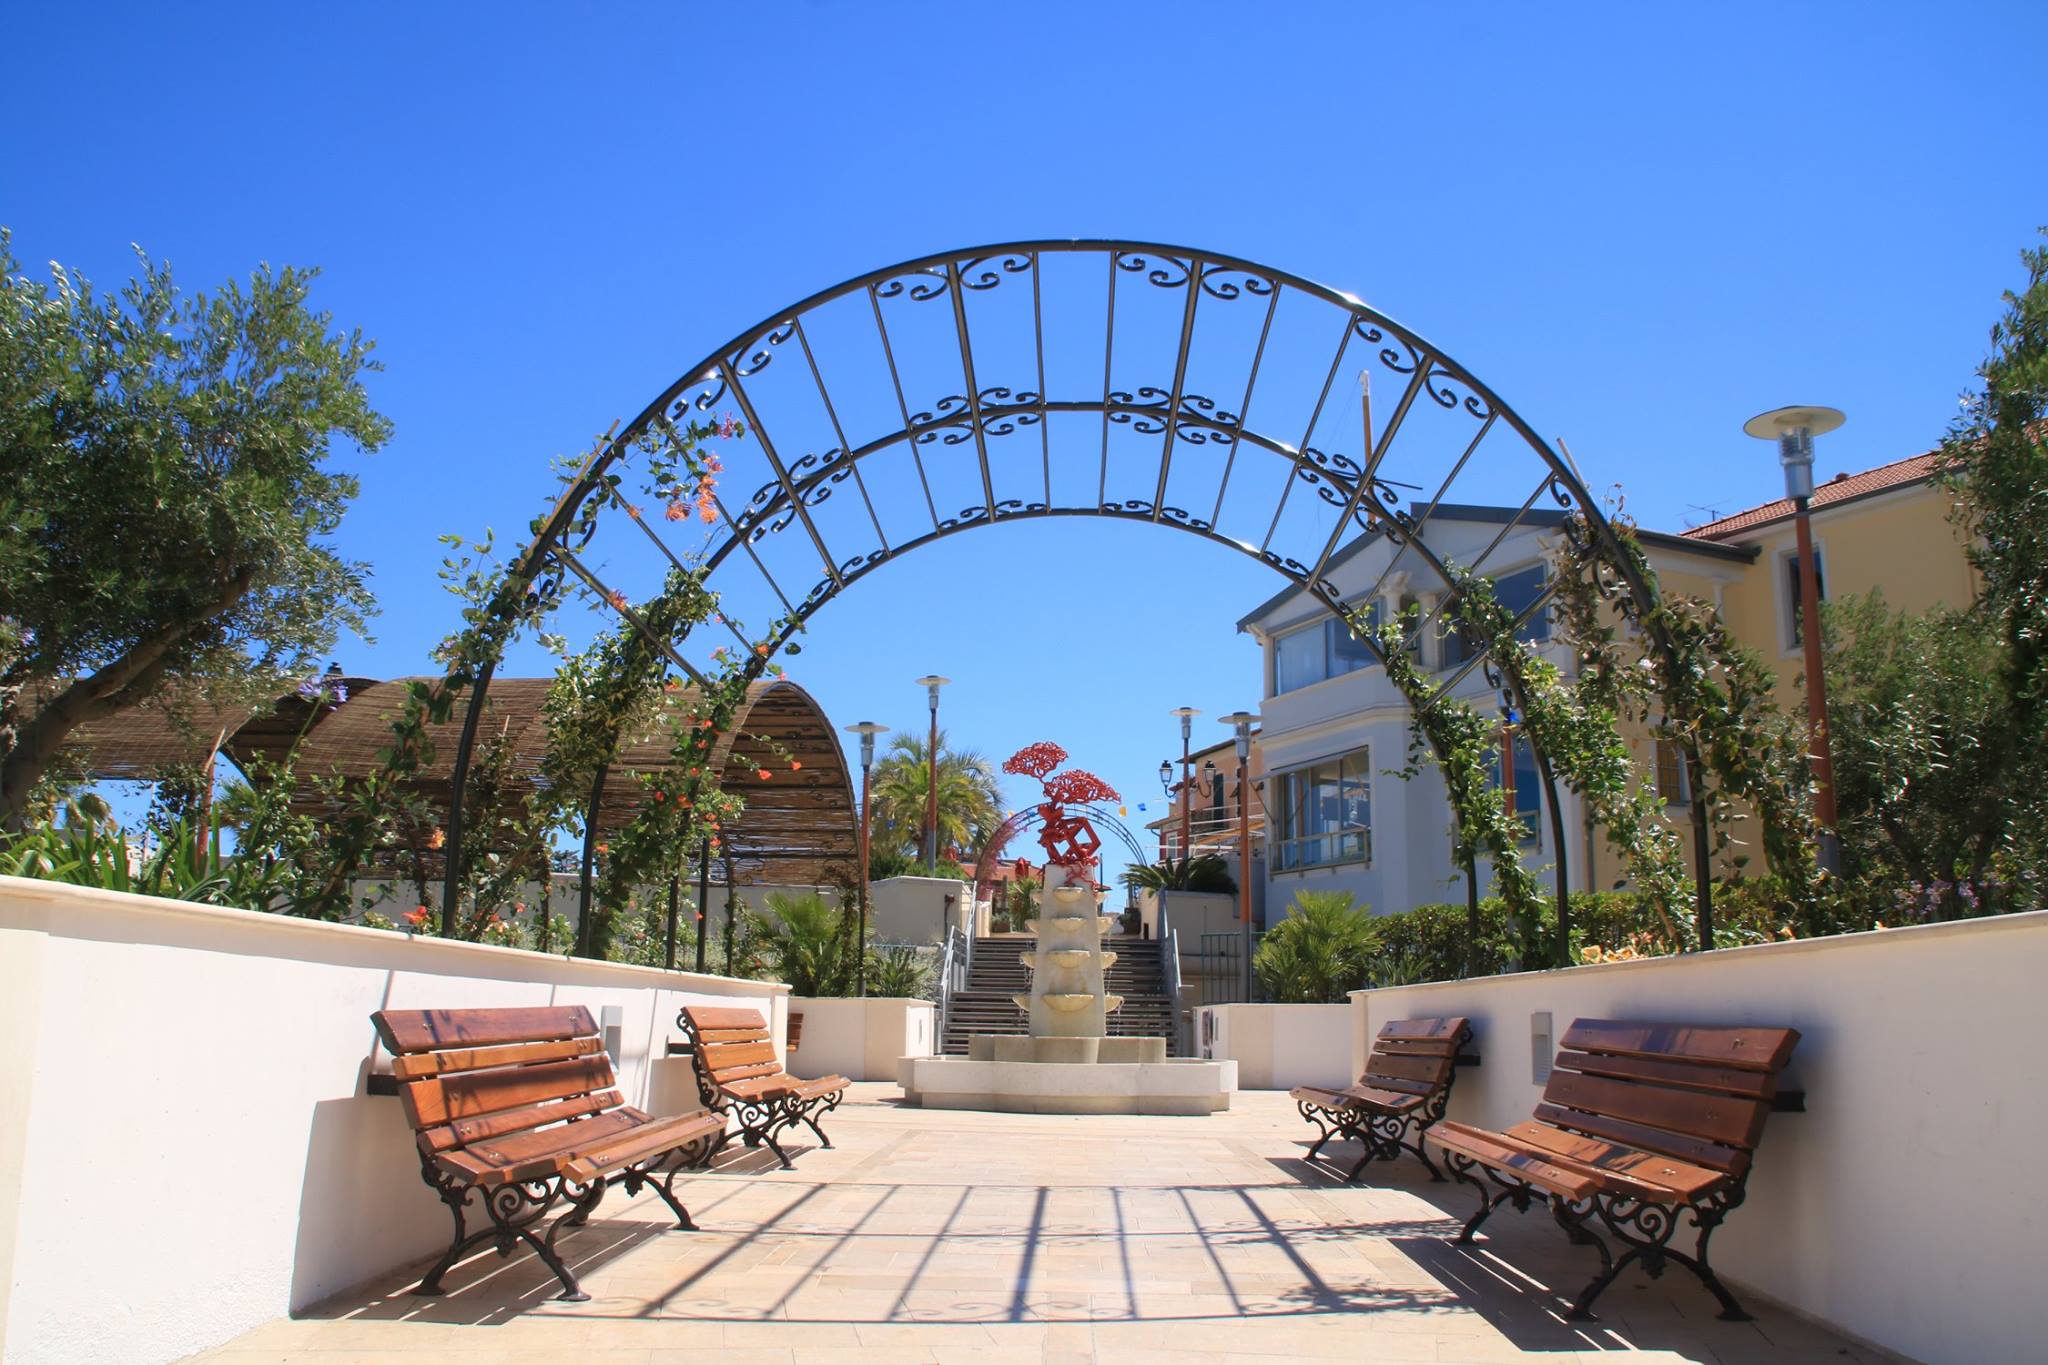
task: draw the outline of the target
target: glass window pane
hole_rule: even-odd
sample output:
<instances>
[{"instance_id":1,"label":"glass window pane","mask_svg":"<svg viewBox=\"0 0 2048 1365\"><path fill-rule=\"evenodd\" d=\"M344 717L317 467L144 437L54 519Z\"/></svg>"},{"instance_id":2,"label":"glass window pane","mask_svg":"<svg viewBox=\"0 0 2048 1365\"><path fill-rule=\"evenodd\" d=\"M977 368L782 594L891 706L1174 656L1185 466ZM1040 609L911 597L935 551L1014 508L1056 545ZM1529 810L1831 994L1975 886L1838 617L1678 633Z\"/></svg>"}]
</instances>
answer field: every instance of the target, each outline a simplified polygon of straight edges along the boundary
<instances>
[{"instance_id":1,"label":"glass window pane","mask_svg":"<svg viewBox=\"0 0 2048 1365\"><path fill-rule=\"evenodd\" d=\"M1495 597L1512 615L1519 616L1538 600L1545 586L1545 568L1538 565L1500 578L1495 583ZM1517 630L1517 638L1527 643L1549 639L1549 613L1546 607Z\"/></svg>"},{"instance_id":2,"label":"glass window pane","mask_svg":"<svg viewBox=\"0 0 2048 1365\"><path fill-rule=\"evenodd\" d=\"M1279 637L1276 643L1276 692L1283 693L1319 682L1326 676L1325 655L1326 628L1318 626L1295 631Z\"/></svg>"},{"instance_id":3,"label":"glass window pane","mask_svg":"<svg viewBox=\"0 0 2048 1365\"><path fill-rule=\"evenodd\" d=\"M1348 624L1334 618L1328 623L1330 670L1332 676L1376 665L1378 661L1374 648L1363 639L1354 636ZM1381 615L1380 604L1376 598L1364 614L1367 621L1366 630L1377 630Z\"/></svg>"}]
</instances>

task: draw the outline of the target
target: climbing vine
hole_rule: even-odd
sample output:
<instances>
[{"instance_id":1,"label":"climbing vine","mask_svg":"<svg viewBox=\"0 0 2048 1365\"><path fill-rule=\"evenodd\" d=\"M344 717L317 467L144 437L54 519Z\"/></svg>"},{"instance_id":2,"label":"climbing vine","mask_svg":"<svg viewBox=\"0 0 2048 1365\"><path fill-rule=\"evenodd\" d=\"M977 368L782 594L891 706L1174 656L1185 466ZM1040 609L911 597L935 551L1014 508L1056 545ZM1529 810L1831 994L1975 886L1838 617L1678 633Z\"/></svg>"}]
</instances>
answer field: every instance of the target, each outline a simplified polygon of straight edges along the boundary
<instances>
[{"instance_id":1,"label":"climbing vine","mask_svg":"<svg viewBox=\"0 0 2048 1365\"><path fill-rule=\"evenodd\" d=\"M1523 825L1506 808L1490 779L1489 763L1495 741L1495 724L1424 676L1407 642L1418 623L1420 607L1412 607L1375 629L1361 613L1349 613L1347 623L1356 636L1375 639L1385 659L1387 676L1409 701L1411 740L1404 777L1412 777L1426 758L1433 760L1444 777L1452 815L1453 860L1470 873L1483 852L1491 863L1496 891L1509 908L1525 967L1544 965L1547 952L1539 931L1542 895L1539 883L1520 858Z\"/></svg>"},{"instance_id":2,"label":"climbing vine","mask_svg":"<svg viewBox=\"0 0 2048 1365\"><path fill-rule=\"evenodd\" d=\"M1630 880L1661 916L1675 945L1683 942L1672 912L1686 901L1687 876L1678 835L1663 819L1662 804L1653 785L1641 782L1622 730L1621 671L1602 652L1613 645L1613 630L1597 617L1587 620L1576 587L1568 597L1565 582L1581 583L1582 565L1557 576L1562 635L1581 656L1580 685L1567 684L1558 666L1517 638L1518 619L1494 594L1491 580L1457 570L1452 616L1521 701L1522 720L1532 744L1571 791L1580 796L1627 867Z\"/></svg>"}]
</instances>

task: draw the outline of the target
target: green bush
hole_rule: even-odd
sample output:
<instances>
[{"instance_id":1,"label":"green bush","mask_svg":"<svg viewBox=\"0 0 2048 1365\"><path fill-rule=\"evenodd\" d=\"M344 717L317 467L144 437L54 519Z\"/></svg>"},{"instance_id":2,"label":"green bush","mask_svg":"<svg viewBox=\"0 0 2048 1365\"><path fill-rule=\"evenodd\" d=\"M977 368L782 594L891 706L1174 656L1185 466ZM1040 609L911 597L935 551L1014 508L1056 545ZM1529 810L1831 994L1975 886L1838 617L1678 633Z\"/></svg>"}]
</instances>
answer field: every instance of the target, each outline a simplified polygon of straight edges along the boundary
<instances>
[{"instance_id":1,"label":"green bush","mask_svg":"<svg viewBox=\"0 0 2048 1365\"><path fill-rule=\"evenodd\" d=\"M910 945L893 945L869 952L867 966L868 993L873 996L910 999L925 998L931 975L931 969L918 949Z\"/></svg>"},{"instance_id":2,"label":"green bush","mask_svg":"<svg viewBox=\"0 0 2048 1365\"><path fill-rule=\"evenodd\" d=\"M1367 908L1358 906L1351 896L1342 892L1300 891L1295 894L1286 918L1265 934L1253 958L1253 967L1270 1000L1279 1003L1338 1003L1363 983L1375 941L1375 924Z\"/></svg>"}]
</instances>

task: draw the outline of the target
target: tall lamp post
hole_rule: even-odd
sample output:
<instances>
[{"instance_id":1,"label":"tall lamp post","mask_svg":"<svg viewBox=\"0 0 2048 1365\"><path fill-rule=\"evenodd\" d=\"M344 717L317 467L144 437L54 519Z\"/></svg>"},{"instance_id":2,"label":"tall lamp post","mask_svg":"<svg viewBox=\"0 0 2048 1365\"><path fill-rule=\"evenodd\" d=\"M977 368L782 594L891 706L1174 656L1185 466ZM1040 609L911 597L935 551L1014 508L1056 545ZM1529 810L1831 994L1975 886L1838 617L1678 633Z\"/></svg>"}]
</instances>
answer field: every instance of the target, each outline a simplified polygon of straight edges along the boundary
<instances>
[{"instance_id":1,"label":"tall lamp post","mask_svg":"<svg viewBox=\"0 0 2048 1365\"><path fill-rule=\"evenodd\" d=\"M1249 762L1251 727L1256 717L1250 713L1240 711L1218 718L1220 722L1233 727L1238 767L1237 771L1240 847L1239 890L1244 999L1249 1002L1252 996L1251 873L1252 858L1249 823Z\"/></svg>"},{"instance_id":2,"label":"tall lamp post","mask_svg":"<svg viewBox=\"0 0 2048 1365\"><path fill-rule=\"evenodd\" d=\"M1190 800L1190 743L1192 718L1200 713L1199 709L1184 706L1175 708L1171 713L1179 719L1183 749L1178 796L1181 810L1180 855L1184 862L1191 859Z\"/></svg>"},{"instance_id":3,"label":"tall lamp post","mask_svg":"<svg viewBox=\"0 0 2048 1365\"><path fill-rule=\"evenodd\" d=\"M859 844L859 896L857 952L857 994L865 997L865 937L869 911L871 812L869 795L871 771L874 759L876 736L889 728L874 722L864 721L844 727L846 731L860 735L861 794Z\"/></svg>"},{"instance_id":4,"label":"tall lamp post","mask_svg":"<svg viewBox=\"0 0 2048 1365\"><path fill-rule=\"evenodd\" d=\"M927 869L936 866L938 847L938 716L940 688L952 681L948 678L934 674L916 679L917 684L927 687L930 722L928 749L928 786L926 828L923 856Z\"/></svg>"},{"instance_id":5,"label":"tall lamp post","mask_svg":"<svg viewBox=\"0 0 2048 1365\"><path fill-rule=\"evenodd\" d=\"M1812 437L1838 429L1846 419L1840 410L1815 406L1789 406L1763 413L1745 423L1744 433L1756 438L1777 441L1787 496L1793 503L1800 593L1799 616L1809 722L1809 755L1815 786L1815 812L1819 830L1818 862L1831 877L1840 871L1840 848L1832 768L1820 622L1820 570L1811 535L1810 502L1814 494Z\"/></svg>"}]
</instances>

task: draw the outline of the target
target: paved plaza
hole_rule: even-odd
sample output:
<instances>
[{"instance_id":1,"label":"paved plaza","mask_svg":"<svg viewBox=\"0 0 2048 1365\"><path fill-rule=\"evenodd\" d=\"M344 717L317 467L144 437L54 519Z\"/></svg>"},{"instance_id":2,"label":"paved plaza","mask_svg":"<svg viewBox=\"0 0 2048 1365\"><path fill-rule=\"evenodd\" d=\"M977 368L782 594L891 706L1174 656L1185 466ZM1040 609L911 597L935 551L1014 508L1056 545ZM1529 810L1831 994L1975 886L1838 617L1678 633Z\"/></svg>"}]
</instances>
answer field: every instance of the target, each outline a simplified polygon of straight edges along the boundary
<instances>
[{"instance_id":1,"label":"paved plaza","mask_svg":"<svg viewBox=\"0 0 2048 1365\"><path fill-rule=\"evenodd\" d=\"M1206 1118L1068 1117L925 1111L901 1106L893 1084L858 1084L828 1124L837 1148L801 1151L791 1172L740 1148L682 1188L701 1232L664 1231L658 1199L611 1196L592 1225L563 1242L591 1301L558 1303L556 1280L524 1250L508 1262L488 1253L451 1272L445 1297L413 1298L409 1274L251 1332L204 1358L210 1361L548 1361L649 1365L664 1362L1170 1361L1175 1365L1264 1360L1567 1362L1633 1350L1643 1360L1732 1365L1881 1359L1759 1302L1752 1325L1715 1321L1711 1300L1688 1276L1626 1277L1605 1295L1598 1324L1565 1324L1554 1289L1575 1289L1592 1271L1592 1253L1568 1247L1547 1218L1498 1215L1479 1249L1444 1244L1472 1197L1465 1187L1432 1184L1414 1161L1376 1168L1376 1184L1348 1188L1302 1161L1308 1131L1282 1093L1244 1093L1231 1113Z\"/></svg>"}]
</instances>

